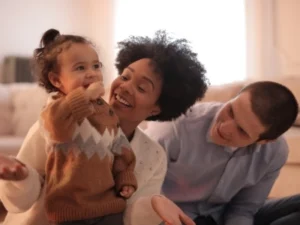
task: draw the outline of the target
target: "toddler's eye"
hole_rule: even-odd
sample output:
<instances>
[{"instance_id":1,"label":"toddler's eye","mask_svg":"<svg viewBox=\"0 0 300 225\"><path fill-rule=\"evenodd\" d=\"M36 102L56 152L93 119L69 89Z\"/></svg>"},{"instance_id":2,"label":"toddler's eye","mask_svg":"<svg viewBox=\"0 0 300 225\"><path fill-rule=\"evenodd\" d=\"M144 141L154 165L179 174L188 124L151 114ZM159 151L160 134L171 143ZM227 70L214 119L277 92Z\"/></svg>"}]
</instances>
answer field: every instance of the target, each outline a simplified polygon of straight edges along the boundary
<instances>
[{"instance_id":1,"label":"toddler's eye","mask_svg":"<svg viewBox=\"0 0 300 225\"><path fill-rule=\"evenodd\" d=\"M103 68L102 67L102 63L96 63L98 64L94 64L94 68L97 69Z\"/></svg>"},{"instance_id":2,"label":"toddler's eye","mask_svg":"<svg viewBox=\"0 0 300 225\"><path fill-rule=\"evenodd\" d=\"M84 66L78 66L76 69L76 70L81 71L85 69Z\"/></svg>"}]
</instances>

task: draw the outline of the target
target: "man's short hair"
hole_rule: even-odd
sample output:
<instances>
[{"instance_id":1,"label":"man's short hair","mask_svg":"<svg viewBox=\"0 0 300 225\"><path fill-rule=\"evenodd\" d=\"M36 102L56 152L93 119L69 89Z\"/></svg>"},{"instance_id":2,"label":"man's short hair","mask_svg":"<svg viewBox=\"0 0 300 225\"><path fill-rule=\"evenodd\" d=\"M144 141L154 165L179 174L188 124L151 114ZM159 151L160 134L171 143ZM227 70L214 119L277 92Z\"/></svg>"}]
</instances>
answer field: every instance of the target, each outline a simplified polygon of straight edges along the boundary
<instances>
[{"instance_id":1,"label":"man's short hair","mask_svg":"<svg viewBox=\"0 0 300 225\"><path fill-rule=\"evenodd\" d=\"M278 83L269 81L263 81L259 82L256 82L249 85L242 89L241 92L250 91L250 96L252 109L261 122L267 129L264 133L261 134L259 140L273 140L277 138L289 129L295 121L298 113L298 104L296 99L292 92L286 87Z\"/></svg>"}]
</instances>

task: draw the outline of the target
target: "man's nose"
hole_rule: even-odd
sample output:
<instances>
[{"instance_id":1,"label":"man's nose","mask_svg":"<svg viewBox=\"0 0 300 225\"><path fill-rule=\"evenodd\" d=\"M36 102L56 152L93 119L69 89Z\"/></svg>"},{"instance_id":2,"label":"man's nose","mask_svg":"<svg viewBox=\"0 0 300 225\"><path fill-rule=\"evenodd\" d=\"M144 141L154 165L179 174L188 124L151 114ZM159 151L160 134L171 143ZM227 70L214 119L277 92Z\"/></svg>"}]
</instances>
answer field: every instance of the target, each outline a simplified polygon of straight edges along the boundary
<instances>
[{"instance_id":1,"label":"man's nose","mask_svg":"<svg viewBox=\"0 0 300 225\"><path fill-rule=\"evenodd\" d=\"M221 127L221 133L225 135L227 136L225 137L231 137L233 133L235 128L235 124L233 120L228 120L222 123L220 129Z\"/></svg>"}]
</instances>

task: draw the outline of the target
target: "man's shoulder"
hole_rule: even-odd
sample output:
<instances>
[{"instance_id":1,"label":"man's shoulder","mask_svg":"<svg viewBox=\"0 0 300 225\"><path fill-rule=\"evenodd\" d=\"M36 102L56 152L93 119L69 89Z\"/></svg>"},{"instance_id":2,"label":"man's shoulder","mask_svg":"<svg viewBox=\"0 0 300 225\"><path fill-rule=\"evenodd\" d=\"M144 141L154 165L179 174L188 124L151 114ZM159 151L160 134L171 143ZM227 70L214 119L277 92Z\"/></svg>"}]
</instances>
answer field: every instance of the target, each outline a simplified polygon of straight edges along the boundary
<instances>
[{"instance_id":1,"label":"man's shoulder","mask_svg":"<svg viewBox=\"0 0 300 225\"><path fill-rule=\"evenodd\" d=\"M284 137L282 136L280 136L280 137L273 141L271 141L265 144L264 145L263 147L266 151L267 152L273 155L287 155L288 153L288 146L286 141Z\"/></svg>"},{"instance_id":2,"label":"man's shoulder","mask_svg":"<svg viewBox=\"0 0 300 225\"><path fill-rule=\"evenodd\" d=\"M260 146L260 154L263 154L264 157L269 163L274 165L275 166L280 166L284 165L286 161L288 156L289 150L287 143L283 136L280 136L280 137L273 141L271 141L267 143Z\"/></svg>"},{"instance_id":3,"label":"man's shoulder","mask_svg":"<svg viewBox=\"0 0 300 225\"><path fill-rule=\"evenodd\" d=\"M160 139L167 139L176 137L181 136L183 139L182 133L191 132L191 129L197 128L198 130L210 123L215 116L218 111L223 105L222 103L211 102L213 103L198 103L192 106L187 112L176 119L171 121L160 122L156 121L151 121L147 123L147 127L145 131L147 135L148 135L152 138L157 141ZM192 125L194 126L189 126Z\"/></svg>"},{"instance_id":4,"label":"man's shoulder","mask_svg":"<svg viewBox=\"0 0 300 225\"><path fill-rule=\"evenodd\" d=\"M218 111L224 104L225 103L215 102L203 102L205 103L199 102L194 105L188 110L186 114L181 117L199 118L204 118L213 116L213 118Z\"/></svg>"}]
</instances>

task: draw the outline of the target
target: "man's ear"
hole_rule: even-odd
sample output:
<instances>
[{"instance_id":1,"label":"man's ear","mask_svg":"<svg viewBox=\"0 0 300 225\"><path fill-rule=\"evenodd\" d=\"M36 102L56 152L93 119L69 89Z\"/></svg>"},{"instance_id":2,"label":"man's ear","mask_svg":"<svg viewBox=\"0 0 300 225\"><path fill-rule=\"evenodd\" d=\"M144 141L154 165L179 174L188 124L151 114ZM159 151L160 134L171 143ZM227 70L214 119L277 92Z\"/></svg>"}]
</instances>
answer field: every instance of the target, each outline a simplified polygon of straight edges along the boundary
<instances>
[{"instance_id":1,"label":"man's ear","mask_svg":"<svg viewBox=\"0 0 300 225\"><path fill-rule=\"evenodd\" d=\"M261 140L256 143L260 144L264 144L273 142L277 140L278 139L274 139L270 140Z\"/></svg>"},{"instance_id":2,"label":"man's ear","mask_svg":"<svg viewBox=\"0 0 300 225\"><path fill-rule=\"evenodd\" d=\"M61 86L61 84L58 74L57 74L53 72L49 72L48 74L48 78L52 85L57 88L59 89Z\"/></svg>"}]
</instances>

